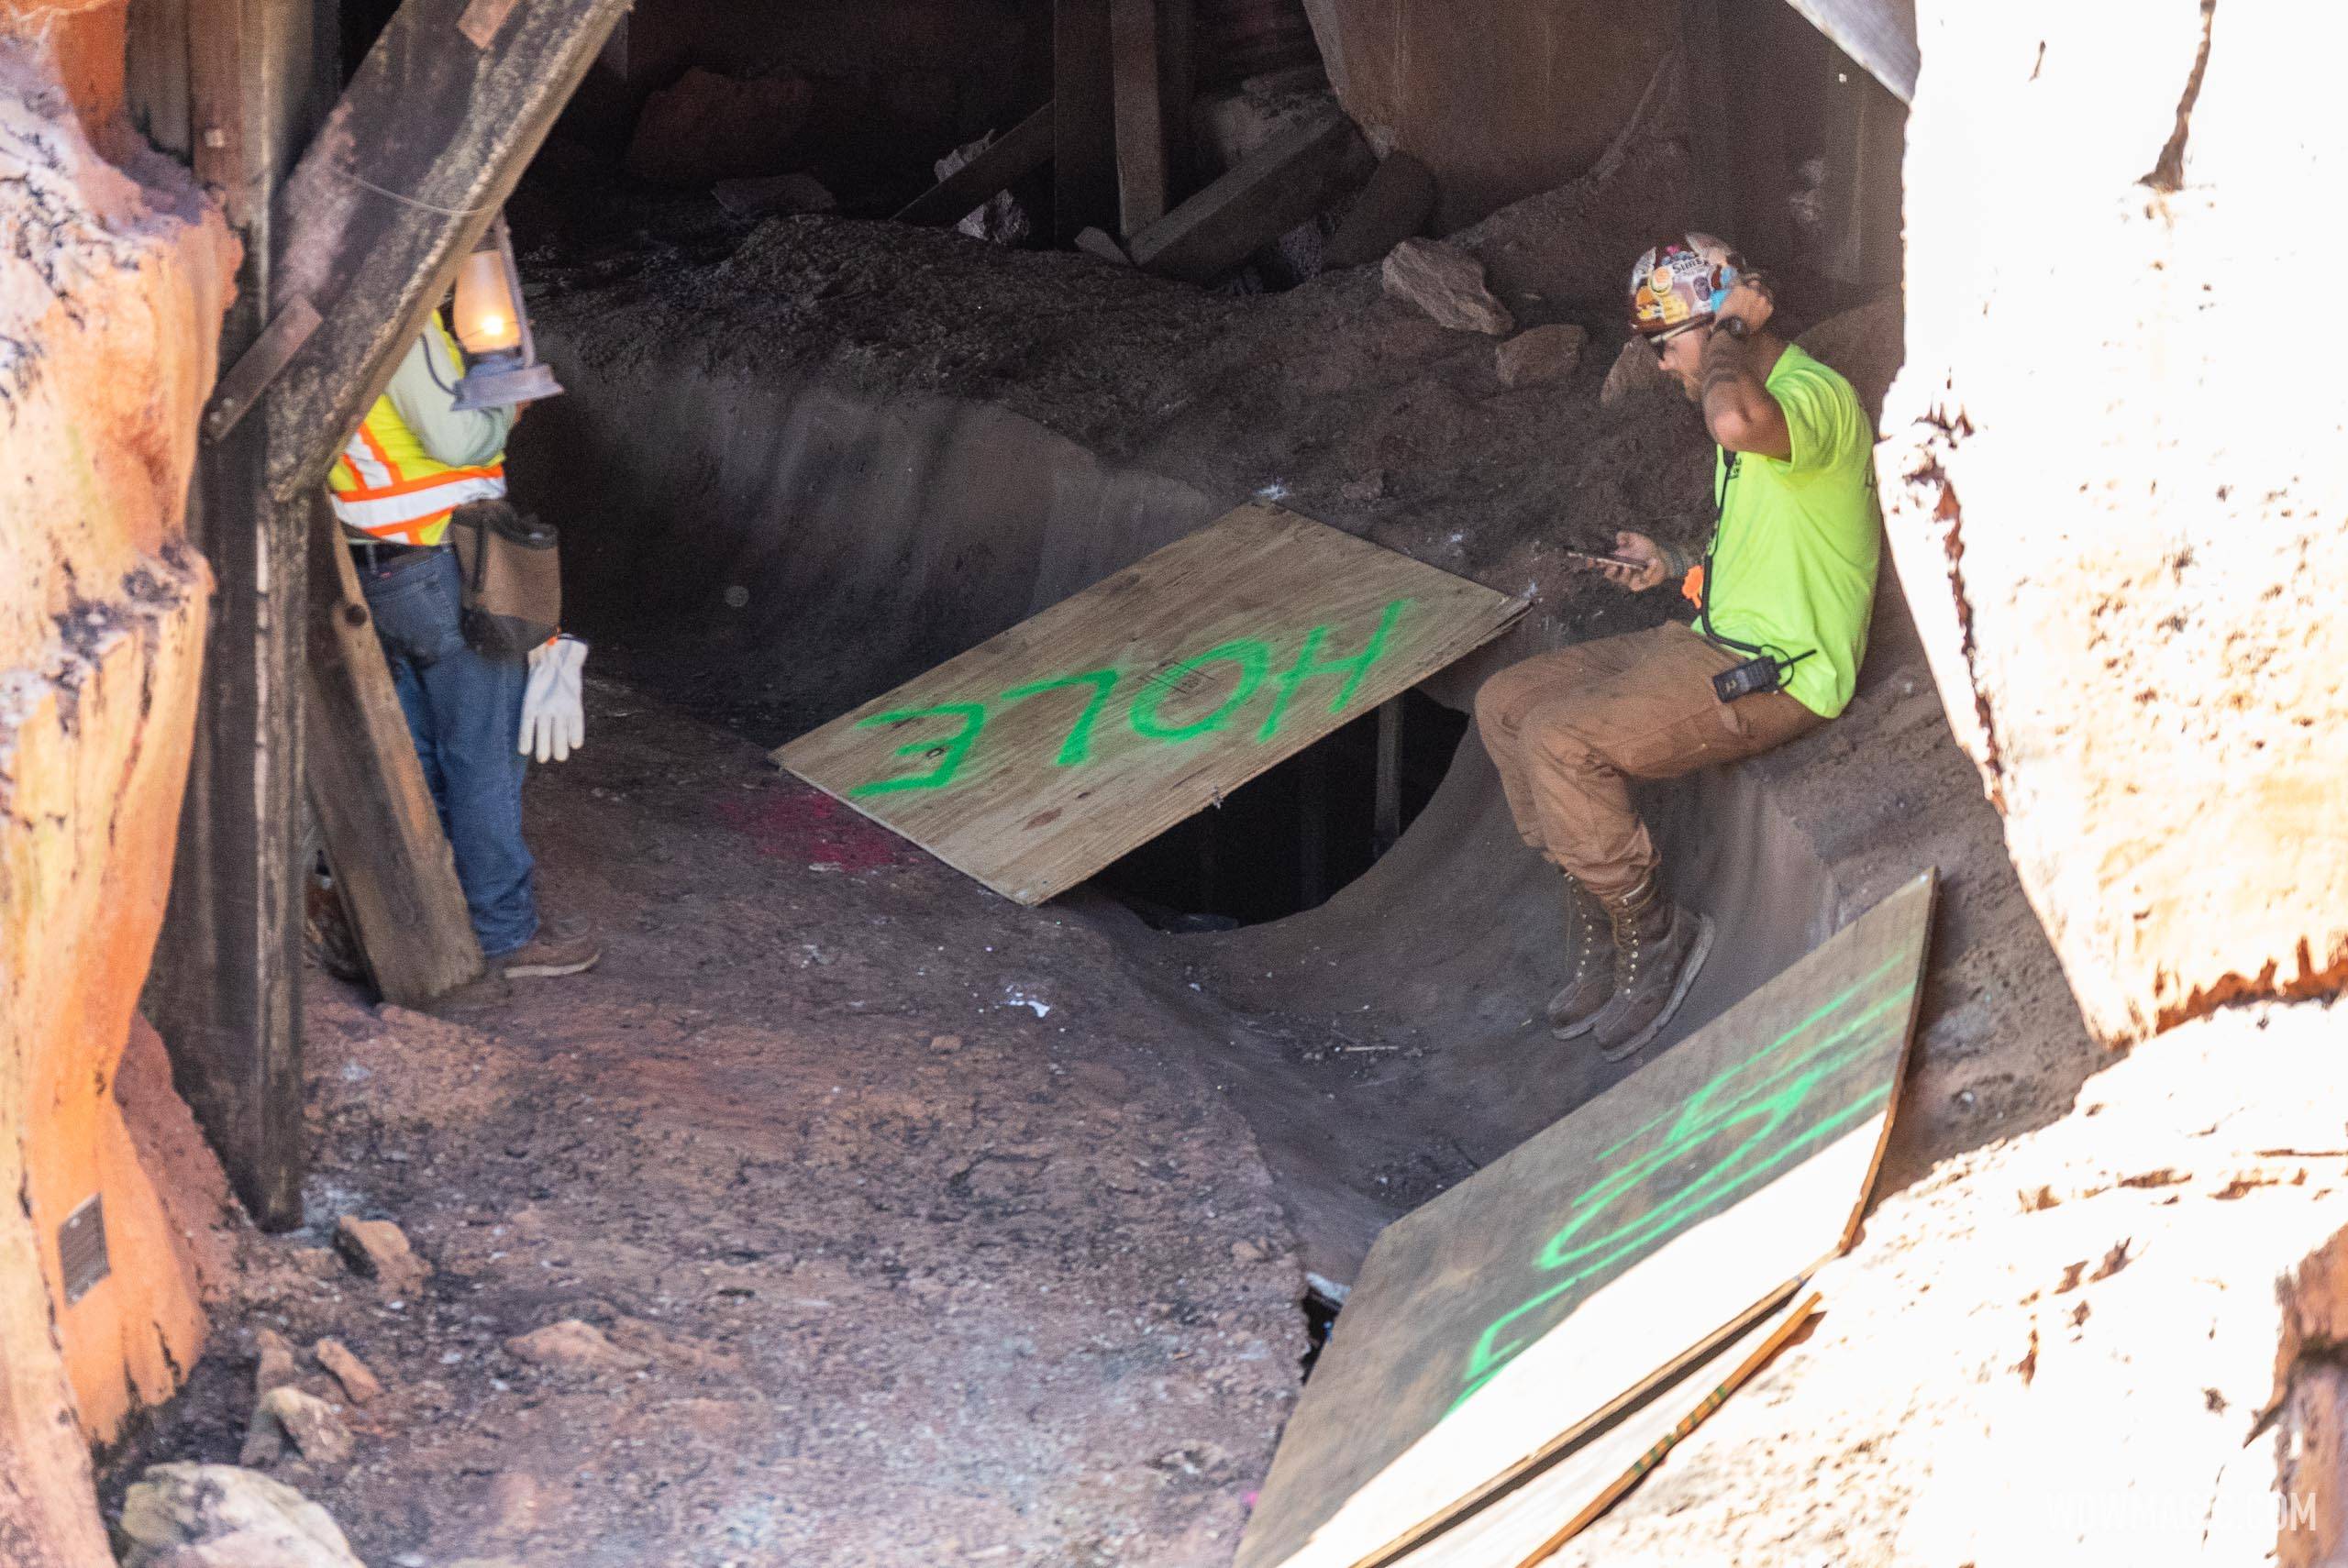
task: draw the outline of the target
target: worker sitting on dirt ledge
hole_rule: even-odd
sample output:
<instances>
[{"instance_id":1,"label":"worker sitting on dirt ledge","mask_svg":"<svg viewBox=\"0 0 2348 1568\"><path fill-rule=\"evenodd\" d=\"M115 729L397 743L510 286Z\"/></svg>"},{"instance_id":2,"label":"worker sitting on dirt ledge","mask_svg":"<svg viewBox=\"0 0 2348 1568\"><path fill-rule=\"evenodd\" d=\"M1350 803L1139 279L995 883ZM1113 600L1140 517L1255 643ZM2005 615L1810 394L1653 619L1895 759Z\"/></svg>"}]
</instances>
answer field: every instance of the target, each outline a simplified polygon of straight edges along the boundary
<instances>
[{"instance_id":1,"label":"worker sitting on dirt ledge","mask_svg":"<svg viewBox=\"0 0 2348 1568\"><path fill-rule=\"evenodd\" d=\"M1636 532L1618 533L1614 555L1585 560L1635 592L1675 580L1696 607L1694 622L1583 643L1534 657L1495 674L1477 695L1477 720L1523 839L1564 871L1569 980L1546 1010L1558 1039L1590 1034L1607 1060L1627 1057L1659 1033L1691 987L1712 942L1711 921L1665 896L1656 850L1631 800L1628 780L1674 778L1705 764L1738 761L1781 745L1838 714L1850 701L1866 643L1878 562L1880 524L1872 463L1873 427L1844 377L1768 332L1772 293L1720 239L1692 233L1647 250L1631 279L1632 323L1697 404L1717 445L1714 529L1700 560Z\"/></svg>"}]
</instances>

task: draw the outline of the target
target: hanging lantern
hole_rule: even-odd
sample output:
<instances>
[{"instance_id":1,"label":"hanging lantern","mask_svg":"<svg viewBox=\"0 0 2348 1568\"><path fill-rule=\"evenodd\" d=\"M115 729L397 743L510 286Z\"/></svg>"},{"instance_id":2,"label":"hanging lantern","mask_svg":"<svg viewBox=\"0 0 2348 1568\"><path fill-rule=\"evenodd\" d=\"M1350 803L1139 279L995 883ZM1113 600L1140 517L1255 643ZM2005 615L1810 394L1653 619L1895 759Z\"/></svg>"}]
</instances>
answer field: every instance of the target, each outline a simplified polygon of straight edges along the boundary
<instances>
[{"instance_id":1,"label":"hanging lantern","mask_svg":"<svg viewBox=\"0 0 2348 1568\"><path fill-rule=\"evenodd\" d=\"M549 368L537 361L506 222L501 212L460 268L456 285L453 327L471 363L457 388L455 406L460 412L503 406L551 397L563 392Z\"/></svg>"}]
</instances>

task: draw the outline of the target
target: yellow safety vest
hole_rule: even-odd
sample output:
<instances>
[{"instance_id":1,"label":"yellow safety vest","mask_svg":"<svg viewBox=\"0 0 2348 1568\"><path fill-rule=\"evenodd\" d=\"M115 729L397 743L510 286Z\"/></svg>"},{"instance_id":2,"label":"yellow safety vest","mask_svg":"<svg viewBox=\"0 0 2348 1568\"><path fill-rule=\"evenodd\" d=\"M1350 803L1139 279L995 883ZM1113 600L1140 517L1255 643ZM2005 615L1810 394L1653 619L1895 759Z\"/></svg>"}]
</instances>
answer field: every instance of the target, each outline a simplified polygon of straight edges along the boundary
<instances>
[{"instance_id":1,"label":"yellow safety vest","mask_svg":"<svg viewBox=\"0 0 2348 1568\"><path fill-rule=\"evenodd\" d=\"M334 511L347 527L375 538L405 545L429 546L441 542L452 510L469 502L506 495L501 453L485 466L449 466L432 458L399 414L389 395L379 397L330 472L328 481ZM436 313L429 328L439 334L452 361L462 363L455 343Z\"/></svg>"}]
</instances>

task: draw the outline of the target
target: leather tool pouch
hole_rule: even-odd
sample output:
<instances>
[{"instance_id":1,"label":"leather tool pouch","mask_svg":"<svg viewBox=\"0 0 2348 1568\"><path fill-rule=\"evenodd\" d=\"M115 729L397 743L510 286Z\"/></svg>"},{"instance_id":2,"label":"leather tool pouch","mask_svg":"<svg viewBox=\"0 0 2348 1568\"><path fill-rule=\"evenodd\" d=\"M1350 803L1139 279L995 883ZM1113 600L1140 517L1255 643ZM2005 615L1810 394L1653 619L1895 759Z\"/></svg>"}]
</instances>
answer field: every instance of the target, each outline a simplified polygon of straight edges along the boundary
<instances>
[{"instance_id":1,"label":"leather tool pouch","mask_svg":"<svg viewBox=\"0 0 2348 1568\"><path fill-rule=\"evenodd\" d=\"M452 513L449 526L462 577L462 628L469 646L488 657L519 658L555 635L561 616L558 534L554 527L520 513L502 499L466 503Z\"/></svg>"}]
</instances>

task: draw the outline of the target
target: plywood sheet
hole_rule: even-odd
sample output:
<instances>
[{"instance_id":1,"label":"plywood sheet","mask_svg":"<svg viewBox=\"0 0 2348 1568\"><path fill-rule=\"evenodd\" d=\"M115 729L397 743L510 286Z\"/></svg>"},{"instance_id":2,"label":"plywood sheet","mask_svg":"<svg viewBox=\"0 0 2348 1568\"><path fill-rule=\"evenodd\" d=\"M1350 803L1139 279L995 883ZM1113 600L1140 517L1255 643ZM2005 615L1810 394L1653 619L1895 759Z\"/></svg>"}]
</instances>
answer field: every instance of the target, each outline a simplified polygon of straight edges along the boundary
<instances>
[{"instance_id":1,"label":"plywood sheet","mask_svg":"<svg viewBox=\"0 0 2348 1568\"><path fill-rule=\"evenodd\" d=\"M773 753L783 767L1011 899L1032 905L1063 891L1356 716L1364 714L1500 633L1523 610L1523 602L1279 508L1253 503Z\"/></svg>"},{"instance_id":2,"label":"plywood sheet","mask_svg":"<svg viewBox=\"0 0 2348 1568\"><path fill-rule=\"evenodd\" d=\"M1545 1559L1601 1515L1651 1471L1802 1328L1818 1309L1820 1295L1804 1289L1789 1304L1732 1338L1728 1344L1612 1426L1512 1490L1394 1562L1391 1568L1529 1568Z\"/></svg>"},{"instance_id":3,"label":"plywood sheet","mask_svg":"<svg viewBox=\"0 0 2348 1568\"><path fill-rule=\"evenodd\" d=\"M1882 1155L1913 1020L1935 883L1925 872L1680 1045L1456 1188L1389 1227L1375 1245L1287 1431L1236 1560L1239 1568L1352 1568L1394 1555L1575 1443L1784 1298L1793 1282L1848 1244Z\"/></svg>"}]
</instances>

